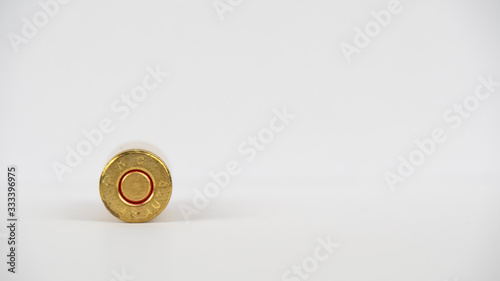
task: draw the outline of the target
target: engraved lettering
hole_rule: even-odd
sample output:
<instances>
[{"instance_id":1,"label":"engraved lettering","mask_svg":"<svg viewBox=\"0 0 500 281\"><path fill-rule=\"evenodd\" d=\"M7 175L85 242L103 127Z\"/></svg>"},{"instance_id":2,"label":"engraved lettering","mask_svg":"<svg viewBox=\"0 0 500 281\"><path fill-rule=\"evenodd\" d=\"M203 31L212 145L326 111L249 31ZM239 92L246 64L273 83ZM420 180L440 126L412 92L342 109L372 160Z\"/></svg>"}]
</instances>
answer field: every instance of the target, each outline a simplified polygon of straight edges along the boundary
<instances>
[{"instance_id":1,"label":"engraved lettering","mask_svg":"<svg viewBox=\"0 0 500 281\"><path fill-rule=\"evenodd\" d=\"M138 156L137 165L143 165L144 163L144 159L145 161L144 157L140 156L139 158Z\"/></svg>"}]
</instances>

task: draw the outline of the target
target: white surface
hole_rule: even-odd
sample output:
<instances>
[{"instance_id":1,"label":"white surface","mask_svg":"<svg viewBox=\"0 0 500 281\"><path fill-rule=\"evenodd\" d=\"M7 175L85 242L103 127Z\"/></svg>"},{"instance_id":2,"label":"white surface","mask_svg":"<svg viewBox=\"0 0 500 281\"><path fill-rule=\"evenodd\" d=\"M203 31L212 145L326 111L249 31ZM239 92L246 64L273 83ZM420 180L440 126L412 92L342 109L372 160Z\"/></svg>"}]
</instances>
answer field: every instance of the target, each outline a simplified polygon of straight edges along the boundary
<instances>
[{"instance_id":1,"label":"white surface","mask_svg":"<svg viewBox=\"0 0 500 281\"><path fill-rule=\"evenodd\" d=\"M500 194L497 185L409 185L410 190L403 194L388 193L378 188L335 184L322 187L274 189L238 184L220 195L199 217L189 223L185 222L177 209L178 205L190 201L190 195L175 191L167 209L157 218L146 224L132 224L122 223L110 215L103 207L97 192L81 191L87 189L95 190L94 183L77 186L77 190L24 191L21 195L22 208L19 240L20 246L19 277L7 280L29 280L35 278L42 280L112 280L114 271L121 272L122 268L136 280L170 279L187 280L202 278L209 280L281 280L282 273L313 254L317 238L329 236L341 246L311 274L310 280L454 280L493 280L500 259L498 243L499 228L498 221L499 206L496 200Z\"/></svg>"},{"instance_id":2,"label":"white surface","mask_svg":"<svg viewBox=\"0 0 500 281\"><path fill-rule=\"evenodd\" d=\"M0 170L14 163L19 169L19 272L7 275L5 262L0 263L0 280L118 280L114 273L124 270L136 280L281 280L283 273L313 254L318 238L328 236L341 245L307 280L460 280L500 280L499 199L500 139L500 90L487 99L455 130L441 116L474 92L480 76L500 80L499 4L494 1L401 1L403 10L392 18L391 23L348 63L339 46L343 41L352 44L356 27L362 28L373 19L369 12L386 9L388 1L244 1L220 21L211 1L72 1L67 4L15 54L7 36L9 32L21 33L23 17L31 18L40 8L36 1L1 1L0 9L0 85L0 128ZM148 224L121 224L105 210L98 193L98 179L104 165L120 147L136 142L151 144L166 156L175 183L171 202L160 216ZM448 139L392 193L384 178L384 172L397 170L399 154L406 157L416 148L414 141L429 138L435 128L444 128ZM190 204L195 190L200 190L211 181L209 172L222 170L231 159L241 164L242 172L188 224L178 209L181 204ZM107 117L115 128L60 182L52 168L54 162L65 163L66 146L74 148L85 139L81 131L95 129ZM251 162L238 151L239 144L268 126L275 109L285 108L296 116ZM149 65L171 74L124 118L110 106L144 80ZM5 255L5 227L0 229L0 261ZM5 191L0 192L0 216L5 217ZM0 185L5 186L7 173L0 171Z\"/></svg>"}]
</instances>

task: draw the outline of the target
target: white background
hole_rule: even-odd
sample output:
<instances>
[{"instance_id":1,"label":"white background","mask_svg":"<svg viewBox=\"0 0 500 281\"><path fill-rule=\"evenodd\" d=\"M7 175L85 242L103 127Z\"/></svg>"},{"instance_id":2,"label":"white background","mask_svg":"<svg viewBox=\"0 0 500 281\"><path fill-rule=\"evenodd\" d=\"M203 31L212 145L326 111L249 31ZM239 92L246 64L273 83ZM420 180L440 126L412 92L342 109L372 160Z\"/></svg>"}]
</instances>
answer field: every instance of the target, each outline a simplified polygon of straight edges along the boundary
<instances>
[{"instance_id":1,"label":"white background","mask_svg":"<svg viewBox=\"0 0 500 281\"><path fill-rule=\"evenodd\" d=\"M16 53L7 35L11 32L21 35L24 17L31 21L33 14L42 10L37 1L2 1L0 5L0 127L2 131L0 142L1 187L7 185L6 168L13 164L18 166L18 274L8 273L6 262L0 263L0 280L120 280L115 274L124 271L135 280L282 280L283 273L313 254L318 238L330 236L340 246L308 276L308 280L440 280L474 281L499 280L500 240L499 170L500 166L500 86L455 131L442 114L474 93L480 75L500 82L500 5L495 1L401 1L402 11L348 63L339 45L343 42L354 45L355 28L362 28L374 18L369 12L387 9L387 1L243 1L220 18L211 1L73 1L65 5ZM99 198L98 179L105 164L117 151L133 142L153 146L166 157L173 179L173 195L164 213L146 224L126 224L110 215ZM209 172L222 170L231 159L242 163L242 172L188 224L178 206L192 203L194 192L210 182ZM417 148L414 142L429 137L435 128L442 128L448 137L415 172L391 191L383 175L388 171L397 173L399 155L406 157ZM52 166L54 162L65 163L66 146L74 148L85 138L81 131L97 128L104 117L113 120L113 130L59 182ZM281 131L252 162L238 152L238 145L267 126L276 109L285 108L296 117ZM111 109L112 103L141 83L149 65L171 74L124 118ZM0 260L5 261L7 228L0 228ZM0 205L2 218L6 218L6 188L2 188Z\"/></svg>"}]
</instances>

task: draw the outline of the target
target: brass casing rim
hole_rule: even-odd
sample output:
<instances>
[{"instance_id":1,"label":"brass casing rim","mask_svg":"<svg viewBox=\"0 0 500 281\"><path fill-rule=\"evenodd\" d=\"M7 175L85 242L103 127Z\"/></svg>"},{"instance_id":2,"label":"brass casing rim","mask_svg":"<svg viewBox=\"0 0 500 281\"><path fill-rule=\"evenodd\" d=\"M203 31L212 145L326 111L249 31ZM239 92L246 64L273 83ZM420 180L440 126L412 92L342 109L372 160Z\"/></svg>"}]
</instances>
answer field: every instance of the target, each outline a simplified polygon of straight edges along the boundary
<instances>
[{"instance_id":1,"label":"brass casing rim","mask_svg":"<svg viewBox=\"0 0 500 281\"><path fill-rule=\"evenodd\" d=\"M116 155L106 164L100 177L99 186L101 198L105 206L111 214L120 219L127 222L145 222L151 220L162 212L167 205L170 199L172 191L172 185L171 176L167 166L160 157L149 151L142 149L128 149ZM131 204L120 195L119 186L119 182L123 175L134 170L144 171L151 179L153 183L153 190L150 197L146 201L139 204Z\"/></svg>"}]
</instances>

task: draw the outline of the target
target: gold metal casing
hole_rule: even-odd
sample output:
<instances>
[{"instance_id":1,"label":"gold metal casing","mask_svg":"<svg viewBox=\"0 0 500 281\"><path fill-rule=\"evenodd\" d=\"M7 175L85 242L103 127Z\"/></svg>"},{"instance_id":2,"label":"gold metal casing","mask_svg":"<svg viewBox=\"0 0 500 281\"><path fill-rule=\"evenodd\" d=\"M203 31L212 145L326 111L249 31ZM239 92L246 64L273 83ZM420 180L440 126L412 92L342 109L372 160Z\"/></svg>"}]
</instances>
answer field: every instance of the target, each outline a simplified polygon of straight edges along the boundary
<instances>
[{"instance_id":1,"label":"gold metal casing","mask_svg":"<svg viewBox=\"0 0 500 281\"><path fill-rule=\"evenodd\" d=\"M127 222L145 222L151 220L162 212L169 202L172 192L172 183L170 173L165 163L156 155L146 150L138 149L132 149L121 152L111 159L105 167L101 175L99 185L101 198L105 206L111 214L120 219Z\"/></svg>"}]
</instances>

